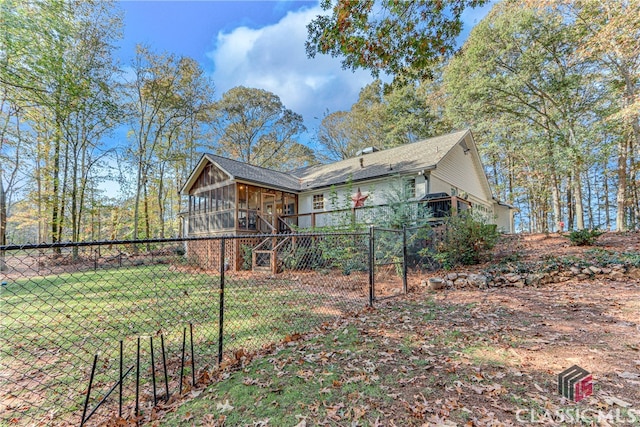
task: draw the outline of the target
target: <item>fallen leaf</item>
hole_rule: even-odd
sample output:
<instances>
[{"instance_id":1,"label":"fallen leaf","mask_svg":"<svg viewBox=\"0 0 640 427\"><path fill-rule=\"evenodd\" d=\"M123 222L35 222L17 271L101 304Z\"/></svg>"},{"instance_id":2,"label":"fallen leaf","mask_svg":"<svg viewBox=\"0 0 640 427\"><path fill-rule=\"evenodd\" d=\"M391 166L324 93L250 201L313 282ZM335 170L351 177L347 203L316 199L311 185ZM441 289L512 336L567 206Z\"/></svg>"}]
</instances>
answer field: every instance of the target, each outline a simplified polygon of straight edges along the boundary
<instances>
[{"instance_id":1,"label":"fallen leaf","mask_svg":"<svg viewBox=\"0 0 640 427\"><path fill-rule=\"evenodd\" d=\"M618 373L617 375L622 378L627 379L640 379L640 374L636 373L629 372L625 371L626 372Z\"/></svg>"},{"instance_id":2,"label":"fallen leaf","mask_svg":"<svg viewBox=\"0 0 640 427\"><path fill-rule=\"evenodd\" d=\"M297 341L301 339L302 337L302 335L298 333L293 333L295 334L288 335L285 337L284 342L287 343Z\"/></svg>"},{"instance_id":3,"label":"fallen leaf","mask_svg":"<svg viewBox=\"0 0 640 427\"><path fill-rule=\"evenodd\" d=\"M483 387L471 385L471 386L468 387L471 388L474 392L478 394L482 394L485 390Z\"/></svg>"},{"instance_id":4,"label":"fallen leaf","mask_svg":"<svg viewBox=\"0 0 640 427\"><path fill-rule=\"evenodd\" d=\"M624 408L627 408L632 406L631 404L615 397L611 396L603 396L603 398L607 404L612 405L617 405Z\"/></svg>"},{"instance_id":5,"label":"fallen leaf","mask_svg":"<svg viewBox=\"0 0 640 427\"><path fill-rule=\"evenodd\" d=\"M223 412L230 411L234 409L234 407L233 406L229 404L229 400L228 399L223 403L218 403L216 407L218 411Z\"/></svg>"}]
</instances>

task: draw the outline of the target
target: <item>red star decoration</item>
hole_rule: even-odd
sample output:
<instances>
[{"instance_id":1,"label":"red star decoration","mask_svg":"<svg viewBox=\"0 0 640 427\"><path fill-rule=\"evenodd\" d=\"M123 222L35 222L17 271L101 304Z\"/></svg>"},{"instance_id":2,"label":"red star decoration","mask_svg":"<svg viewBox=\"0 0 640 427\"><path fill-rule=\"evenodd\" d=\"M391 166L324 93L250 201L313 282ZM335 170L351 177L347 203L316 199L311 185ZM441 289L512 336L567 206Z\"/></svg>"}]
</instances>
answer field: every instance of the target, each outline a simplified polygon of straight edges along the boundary
<instances>
[{"instance_id":1,"label":"red star decoration","mask_svg":"<svg viewBox=\"0 0 640 427\"><path fill-rule=\"evenodd\" d=\"M366 199L368 198L368 194L366 196L361 193L360 188L358 188L357 193L351 197L351 198L354 203L354 208L363 207Z\"/></svg>"}]
</instances>

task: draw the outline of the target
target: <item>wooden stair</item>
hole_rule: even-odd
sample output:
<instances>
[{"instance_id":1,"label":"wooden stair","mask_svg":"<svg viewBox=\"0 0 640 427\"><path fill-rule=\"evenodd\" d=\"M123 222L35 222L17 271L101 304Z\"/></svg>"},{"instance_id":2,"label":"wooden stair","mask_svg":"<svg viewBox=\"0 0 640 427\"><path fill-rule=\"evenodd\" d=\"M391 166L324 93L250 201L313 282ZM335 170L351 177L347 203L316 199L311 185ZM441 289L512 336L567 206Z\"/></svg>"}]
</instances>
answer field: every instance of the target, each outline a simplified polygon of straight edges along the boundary
<instances>
[{"instance_id":1,"label":"wooden stair","mask_svg":"<svg viewBox=\"0 0 640 427\"><path fill-rule=\"evenodd\" d=\"M270 229L273 236L267 237L252 249L252 271L264 272L268 272L273 274L277 274L280 268L279 255L286 249L295 248L295 237L286 235L293 232L290 226L279 217L277 219L280 232L278 234L275 227L265 220L260 218Z\"/></svg>"}]
</instances>

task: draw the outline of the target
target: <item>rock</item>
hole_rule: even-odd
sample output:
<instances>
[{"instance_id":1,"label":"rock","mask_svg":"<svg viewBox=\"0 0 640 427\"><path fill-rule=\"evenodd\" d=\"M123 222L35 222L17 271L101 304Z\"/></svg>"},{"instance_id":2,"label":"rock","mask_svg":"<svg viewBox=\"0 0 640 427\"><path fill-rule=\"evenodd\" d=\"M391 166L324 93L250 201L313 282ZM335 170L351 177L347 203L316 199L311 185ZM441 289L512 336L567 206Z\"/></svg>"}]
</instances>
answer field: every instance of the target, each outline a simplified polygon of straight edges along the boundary
<instances>
[{"instance_id":1,"label":"rock","mask_svg":"<svg viewBox=\"0 0 640 427\"><path fill-rule=\"evenodd\" d=\"M602 274L607 274L611 273L612 269L610 268L602 268L601 270Z\"/></svg>"},{"instance_id":2,"label":"rock","mask_svg":"<svg viewBox=\"0 0 640 427\"><path fill-rule=\"evenodd\" d=\"M452 281L456 280L458 278L458 274L456 273L449 273L448 275L447 273L446 279Z\"/></svg>"},{"instance_id":3,"label":"rock","mask_svg":"<svg viewBox=\"0 0 640 427\"><path fill-rule=\"evenodd\" d=\"M454 286L454 282L450 280L447 280L446 283L447 287L452 288Z\"/></svg>"},{"instance_id":4,"label":"rock","mask_svg":"<svg viewBox=\"0 0 640 427\"><path fill-rule=\"evenodd\" d=\"M488 283L488 279L486 276L479 274L469 274L467 278L467 281L469 285L482 289L486 288Z\"/></svg>"},{"instance_id":5,"label":"rock","mask_svg":"<svg viewBox=\"0 0 640 427\"><path fill-rule=\"evenodd\" d=\"M508 282L513 283L514 283L521 280L522 279L520 275L514 273L510 273L504 276L504 277Z\"/></svg>"},{"instance_id":6,"label":"rock","mask_svg":"<svg viewBox=\"0 0 640 427\"><path fill-rule=\"evenodd\" d=\"M593 274L591 270L589 269L591 268L585 268L581 270L581 274L589 276L592 274Z\"/></svg>"},{"instance_id":7,"label":"rock","mask_svg":"<svg viewBox=\"0 0 640 427\"><path fill-rule=\"evenodd\" d=\"M574 266L573 265L570 269L571 274L576 275L581 274L581 270L578 268Z\"/></svg>"},{"instance_id":8,"label":"rock","mask_svg":"<svg viewBox=\"0 0 640 427\"><path fill-rule=\"evenodd\" d=\"M610 267L613 269L611 270L619 271L623 271L625 270L625 266L621 264L612 264Z\"/></svg>"},{"instance_id":9,"label":"rock","mask_svg":"<svg viewBox=\"0 0 640 427\"><path fill-rule=\"evenodd\" d=\"M596 266L590 266L589 269L593 274L600 274L602 273L602 269Z\"/></svg>"},{"instance_id":10,"label":"rock","mask_svg":"<svg viewBox=\"0 0 640 427\"><path fill-rule=\"evenodd\" d=\"M615 270L615 269L609 273L609 277L612 279L620 280L625 278L623 277L625 277L623 272L619 270Z\"/></svg>"},{"instance_id":11,"label":"rock","mask_svg":"<svg viewBox=\"0 0 640 427\"><path fill-rule=\"evenodd\" d=\"M466 279L464 278L458 278L453 282L456 287L465 287L468 283Z\"/></svg>"},{"instance_id":12,"label":"rock","mask_svg":"<svg viewBox=\"0 0 640 427\"><path fill-rule=\"evenodd\" d=\"M640 279L640 268L636 267L632 267L627 271L627 275L632 278L635 279Z\"/></svg>"},{"instance_id":13,"label":"rock","mask_svg":"<svg viewBox=\"0 0 640 427\"><path fill-rule=\"evenodd\" d=\"M525 284L524 282L520 280L521 281L517 281L513 283L513 287L514 286L518 288L522 288L526 285Z\"/></svg>"},{"instance_id":14,"label":"rock","mask_svg":"<svg viewBox=\"0 0 640 427\"><path fill-rule=\"evenodd\" d=\"M590 275L588 274L583 273L576 275L576 279L581 280L585 280L590 278Z\"/></svg>"},{"instance_id":15,"label":"rock","mask_svg":"<svg viewBox=\"0 0 640 427\"><path fill-rule=\"evenodd\" d=\"M437 278L429 278L428 280L428 284L427 289L430 290L440 290L444 288L445 287L445 283L443 279Z\"/></svg>"},{"instance_id":16,"label":"rock","mask_svg":"<svg viewBox=\"0 0 640 427\"><path fill-rule=\"evenodd\" d=\"M535 273L531 273L526 276L525 280L525 284L528 286L537 286L541 283L543 276L543 274Z\"/></svg>"},{"instance_id":17,"label":"rock","mask_svg":"<svg viewBox=\"0 0 640 427\"><path fill-rule=\"evenodd\" d=\"M468 274L466 273L460 272L462 273L458 273L458 278L467 278L468 276Z\"/></svg>"},{"instance_id":18,"label":"rock","mask_svg":"<svg viewBox=\"0 0 640 427\"><path fill-rule=\"evenodd\" d=\"M548 273L544 273L541 278L540 283L540 284L545 285L543 284L548 284L553 282L553 277L552 275Z\"/></svg>"}]
</instances>

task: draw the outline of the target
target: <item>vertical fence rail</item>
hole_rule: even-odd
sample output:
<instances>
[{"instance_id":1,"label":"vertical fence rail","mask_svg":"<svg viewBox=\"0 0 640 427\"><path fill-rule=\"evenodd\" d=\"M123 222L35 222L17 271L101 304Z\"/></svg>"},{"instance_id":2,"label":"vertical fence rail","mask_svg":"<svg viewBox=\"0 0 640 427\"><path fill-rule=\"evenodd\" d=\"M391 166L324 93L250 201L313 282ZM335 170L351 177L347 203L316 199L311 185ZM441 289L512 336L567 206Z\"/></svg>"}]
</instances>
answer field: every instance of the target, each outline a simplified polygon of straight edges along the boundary
<instances>
[{"instance_id":1,"label":"vertical fence rail","mask_svg":"<svg viewBox=\"0 0 640 427\"><path fill-rule=\"evenodd\" d=\"M403 225L402 232L402 272L403 290L403 294L407 294L408 290L407 275L408 277L408 269L407 246L407 229L405 225Z\"/></svg>"},{"instance_id":2,"label":"vertical fence rail","mask_svg":"<svg viewBox=\"0 0 640 427\"><path fill-rule=\"evenodd\" d=\"M225 240L224 238L220 240L220 257L219 272L220 276L219 283L219 319L218 342L218 351L217 360L219 366L222 363L223 357L224 324L224 313L225 309L224 304L225 272Z\"/></svg>"},{"instance_id":3,"label":"vertical fence rail","mask_svg":"<svg viewBox=\"0 0 640 427\"><path fill-rule=\"evenodd\" d=\"M369 306L373 306L373 303L375 299L375 236L375 231L372 225L369 230L369 293Z\"/></svg>"}]
</instances>

